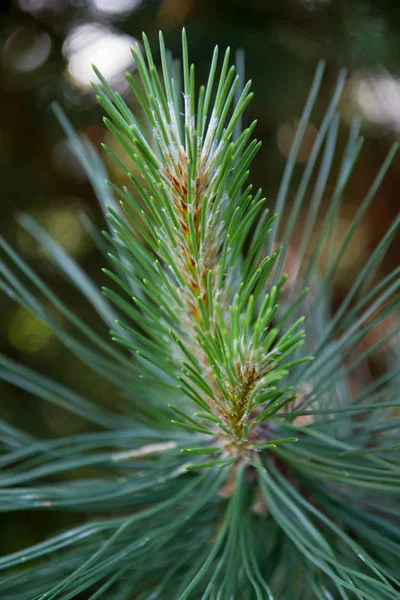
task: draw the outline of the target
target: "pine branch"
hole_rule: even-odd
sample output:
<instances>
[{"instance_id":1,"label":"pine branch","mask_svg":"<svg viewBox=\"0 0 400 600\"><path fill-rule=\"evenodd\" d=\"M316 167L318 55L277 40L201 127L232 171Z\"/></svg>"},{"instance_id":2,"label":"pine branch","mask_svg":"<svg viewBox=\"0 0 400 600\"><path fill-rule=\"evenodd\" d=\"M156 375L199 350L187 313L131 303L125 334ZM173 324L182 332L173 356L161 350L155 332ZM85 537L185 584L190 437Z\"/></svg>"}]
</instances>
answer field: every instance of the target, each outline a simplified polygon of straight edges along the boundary
<instances>
[{"instance_id":1,"label":"pine branch","mask_svg":"<svg viewBox=\"0 0 400 600\"><path fill-rule=\"evenodd\" d=\"M107 148L130 185L105 184L105 169L90 143L76 134L59 107L54 109L76 155L91 180L109 226L102 239L91 223L87 226L107 262L108 287L100 290L83 271L29 216L19 217L19 223L49 254L53 262L89 303L110 332L111 341L76 316L5 240L1 239L0 288L24 308L45 322L62 343L102 380L106 380L124 400L124 412L120 415L1 355L0 378L35 396L69 410L94 426L89 433L50 440L35 438L1 421L0 438L3 443L0 506L1 511L64 510L82 516L76 526L39 543L0 558L0 593L5 600L50 600L82 597L121 600L208 598L279 599L330 598L380 600L399 598L400 506L398 363L399 268L379 279L379 268L400 224L397 217L371 255L335 314L330 307L331 280L394 157L395 145L378 172L339 248L333 252L332 238L346 186L361 149L360 122L353 122L337 174L332 172L340 119L337 109L346 74L341 72L296 191L292 182L296 156L322 82L324 65L320 63L295 137L272 215L260 191L253 193L246 180L259 143L252 139L255 123L242 131L242 116L253 95L241 72L236 75L227 50L218 68L218 48L214 52L206 85L197 86L182 32L182 91L160 33L160 66L156 67L146 35L132 50L139 77L126 76L143 114L135 114L95 68L100 85L93 84L107 116L105 124L120 145L120 153ZM375 378L368 369L375 353L386 350L387 365ZM295 246L293 234L300 210L307 212L301 237ZM331 253L329 267L321 272L318 261L323 251ZM326 211L321 215L328 180L334 182ZM292 189L294 200L287 219L282 216ZM53 309L63 316L68 328L53 318ZM385 322L391 325L369 341Z\"/></svg>"}]
</instances>

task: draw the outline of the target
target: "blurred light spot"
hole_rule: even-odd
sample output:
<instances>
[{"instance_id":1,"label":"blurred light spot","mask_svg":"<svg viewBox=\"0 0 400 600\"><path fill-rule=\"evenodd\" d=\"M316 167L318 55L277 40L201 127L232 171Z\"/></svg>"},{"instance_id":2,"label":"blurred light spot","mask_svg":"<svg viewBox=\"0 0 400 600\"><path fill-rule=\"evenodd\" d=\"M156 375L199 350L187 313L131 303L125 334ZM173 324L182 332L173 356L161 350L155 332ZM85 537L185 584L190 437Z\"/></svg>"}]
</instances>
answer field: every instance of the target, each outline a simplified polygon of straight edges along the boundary
<instances>
[{"instance_id":1,"label":"blurred light spot","mask_svg":"<svg viewBox=\"0 0 400 600\"><path fill-rule=\"evenodd\" d=\"M91 65L95 64L107 80L115 87L124 89L127 85L123 73L132 66L133 60L130 49L135 41L132 37L125 34L117 33L102 25L95 23L86 23L73 29L67 37L63 46L63 52L68 61L68 73L73 85L85 91L92 91L91 81L96 78Z\"/></svg>"},{"instance_id":2,"label":"blurred light spot","mask_svg":"<svg viewBox=\"0 0 400 600\"><path fill-rule=\"evenodd\" d=\"M86 181L87 177L79 162L72 153L69 147L67 140L61 139L54 144L52 150L52 162L56 171L68 179L70 179L78 183L82 183Z\"/></svg>"},{"instance_id":3,"label":"blurred light spot","mask_svg":"<svg viewBox=\"0 0 400 600\"><path fill-rule=\"evenodd\" d=\"M46 209L40 212L36 211L31 213L38 222L63 249L72 257L77 258L82 256L91 251L93 247L93 243L84 225L83 220L80 215L84 205L84 201L76 197L67 197L63 199L63 204ZM47 251L39 244L26 232L21 228L17 234L17 242L22 251L31 258L45 258L46 263L53 262Z\"/></svg>"},{"instance_id":4,"label":"blurred light spot","mask_svg":"<svg viewBox=\"0 0 400 600\"><path fill-rule=\"evenodd\" d=\"M36 31L27 27L19 27L10 35L5 44L3 49L5 64L20 72L28 72L38 68L47 60L51 50L51 38L45 31Z\"/></svg>"},{"instance_id":5,"label":"blurred light spot","mask_svg":"<svg viewBox=\"0 0 400 600\"><path fill-rule=\"evenodd\" d=\"M28 353L36 353L43 349L49 342L52 336L52 331L44 322L34 315L22 308L18 308L11 317L8 333L9 340L13 347L20 351Z\"/></svg>"},{"instance_id":6,"label":"blurred light spot","mask_svg":"<svg viewBox=\"0 0 400 600\"><path fill-rule=\"evenodd\" d=\"M56 13L61 11L65 8L66 4L66 0L19 0L18 4L23 11L29 13L33 14L37 14L43 12L49 12Z\"/></svg>"},{"instance_id":7,"label":"blurred light spot","mask_svg":"<svg viewBox=\"0 0 400 600\"><path fill-rule=\"evenodd\" d=\"M298 125L296 122L294 126L287 124L282 124L278 127L277 134L277 145L282 154L287 157L290 153L297 130ZM315 141L318 135L318 132L315 126L311 123L307 123L299 149L296 158L296 162L303 163L307 161Z\"/></svg>"},{"instance_id":8,"label":"blurred light spot","mask_svg":"<svg viewBox=\"0 0 400 600\"><path fill-rule=\"evenodd\" d=\"M356 76L350 83L352 95L362 113L368 120L382 125L389 126L400 132L400 81L386 75L376 76Z\"/></svg>"},{"instance_id":9,"label":"blurred light spot","mask_svg":"<svg viewBox=\"0 0 400 600\"><path fill-rule=\"evenodd\" d=\"M111 15L116 14L127 13L134 10L136 8L141 4L141 0L91 0L93 7L100 12Z\"/></svg>"},{"instance_id":10,"label":"blurred light spot","mask_svg":"<svg viewBox=\"0 0 400 600\"><path fill-rule=\"evenodd\" d=\"M79 216L79 211L83 209L77 198L65 198L69 205L60 207L48 209L43 216L43 224L45 228L49 233L65 250L70 255L76 257L80 256L91 248L91 243L89 238Z\"/></svg>"}]
</instances>

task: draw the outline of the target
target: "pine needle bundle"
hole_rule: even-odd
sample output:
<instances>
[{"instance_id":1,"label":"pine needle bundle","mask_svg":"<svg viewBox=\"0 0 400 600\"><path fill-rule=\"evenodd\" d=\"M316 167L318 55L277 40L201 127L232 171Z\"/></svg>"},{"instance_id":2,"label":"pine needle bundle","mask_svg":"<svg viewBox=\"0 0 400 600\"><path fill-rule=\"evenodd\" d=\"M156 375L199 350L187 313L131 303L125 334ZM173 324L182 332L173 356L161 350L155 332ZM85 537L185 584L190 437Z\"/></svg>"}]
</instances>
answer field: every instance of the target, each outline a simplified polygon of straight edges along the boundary
<instances>
[{"instance_id":1,"label":"pine needle bundle","mask_svg":"<svg viewBox=\"0 0 400 600\"><path fill-rule=\"evenodd\" d=\"M255 122L243 130L241 117L253 95L230 64L229 49L220 61L216 47L206 83L197 87L183 31L182 65L172 61L160 34L160 65L156 67L146 36L131 50L141 79L126 76L143 112L136 116L96 69L98 99L107 114L104 122L120 146L123 156L106 147L126 178L126 187L107 182L105 168L90 142L75 133L59 107L54 108L74 152L91 181L109 225L99 243L109 284L102 290L28 214L19 218L20 225L44 247L54 263L111 330L107 339L71 311L5 240L1 238L0 287L21 306L43 320L60 340L87 368L119 390L125 410L113 411L4 356L0 356L0 377L37 397L67 409L91 424L90 432L48 440L34 437L1 420L1 511L62 511L84 515L81 524L0 559L0 597L5 600L65 600L76 597L116 600L341 599L384 600L400 598L400 478L397 326L388 330L371 345L363 344L368 335L399 310L400 267L379 278L379 268L400 224L398 216L370 256L338 308L332 310L331 281L396 152L395 146L383 163L339 247L331 244L346 187L362 146L359 121L353 122L338 168L332 173L339 127L338 105L346 76L341 72L298 185L294 186L295 160L322 83L324 64L319 65L294 139L274 209L248 182L249 167L260 145L253 137ZM393 347L383 373L375 378L369 368L372 355L388 345ZM294 236L301 211L306 214L300 236ZM318 268L322 252L331 258L323 272ZM68 327L53 317L58 310Z\"/></svg>"}]
</instances>

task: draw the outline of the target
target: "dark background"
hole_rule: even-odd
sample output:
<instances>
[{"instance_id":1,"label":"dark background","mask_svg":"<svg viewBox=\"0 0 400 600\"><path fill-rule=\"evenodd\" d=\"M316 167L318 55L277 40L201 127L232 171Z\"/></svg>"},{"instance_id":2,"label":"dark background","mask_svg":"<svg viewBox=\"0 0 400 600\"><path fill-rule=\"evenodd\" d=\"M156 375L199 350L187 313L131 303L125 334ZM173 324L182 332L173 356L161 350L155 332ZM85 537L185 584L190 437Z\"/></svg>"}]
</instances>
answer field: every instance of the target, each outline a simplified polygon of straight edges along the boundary
<instances>
[{"instance_id":1,"label":"dark background","mask_svg":"<svg viewBox=\"0 0 400 600\"><path fill-rule=\"evenodd\" d=\"M350 71L340 108L343 116L338 147L342 147L351 117L361 115L366 142L346 194L338 236L339 243L392 142L398 138L400 130L400 2L380 0L232 0L26 0L2 1L0 17L0 95L1 233L7 238L64 300L90 323L96 324L93 312L55 270L35 243L15 225L15 214L22 210L34 215L99 284L105 282L101 273L102 260L85 230L83 213L102 226L102 218L93 191L64 142L64 136L49 106L56 99L64 108L76 129L85 133L99 149L101 140L112 144L101 121L102 111L97 105L90 84L90 63L94 62L120 91L124 91L122 73L135 68L129 54L130 38L139 38L144 29L156 50L158 29L162 28L169 48L179 57L181 26L187 27L191 60L196 64L197 81L205 79L214 44L246 51L246 77L252 78L255 97L247 113L248 122L257 117L256 136L264 142L250 176L256 186L262 186L268 199L274 200L295 127L302 110L317 62L321 57L328 62L322 93L299 156L298 169L306 159L321 115L342 65ZM0 351L100 402L112 404L116 391L77 362L53 337L47 327L2 296L0 300ZM400 158L396 159L342 262L335 279L335 299L340 299L397 212L400 181ZM0 381L0 405L3 418L43 437L81 432L85 426L81 420ZM1 540L9 552L40 539L60 522L58 514L50 514L45 519L22 513L4 523ZM399 243L398 239L381 268L386 272L398 262ZM111 180L118 181L121 175L106 158Z\"/></svg>"}]
</instances>

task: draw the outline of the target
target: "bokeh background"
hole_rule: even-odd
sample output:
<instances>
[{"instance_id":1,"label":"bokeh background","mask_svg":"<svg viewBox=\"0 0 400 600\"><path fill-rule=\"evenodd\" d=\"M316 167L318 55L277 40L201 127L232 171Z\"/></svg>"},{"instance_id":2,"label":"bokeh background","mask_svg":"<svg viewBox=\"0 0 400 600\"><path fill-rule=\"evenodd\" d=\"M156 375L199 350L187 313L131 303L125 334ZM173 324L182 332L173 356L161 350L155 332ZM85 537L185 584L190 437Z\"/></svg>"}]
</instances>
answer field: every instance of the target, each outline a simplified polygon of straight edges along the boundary
<instances>
[{"instance_id":1,"label":"bokeh background","mask_svg":"<svg viewBox=\"0 0 400 600\"><path fill-rule=\"evenodd\" d=\"M249 122L257 117L256 135L264 143L253 168L252 180L273 203L285 162L318 60L322 58L328 63L321 96L298 156L298 173L308 156L318 124L340 68L347 67L349 74L340 108L342 115L337 160L352 117L360 116L366 141L346 194L337 235L339 243L391 144L400 137L400 2L393 0L1 0L0 17L0 174L1 206L0 231L66 302L90 323L96 326L96 317L47 259L45 253L16 225L15 218L21 210L33 215L92 276L97 283L106 283L101 272L102 261L87 230L88 219L102 227L102 217L93 192L83 172L71 154L50 105L54 100L61 104L76 129L86 134L101 153L101 141L112 143L101 120L102 115L90 83L94 77L90 63L94 63L129 102L133 102L122 77L126 70L136 74L129 47L144 29L156 50L158 29L163 29L167 44L174 54L179 56L181 27L187 27L191 59L196 63L198 81L205 79L214 44L231 47L234 54L240 47L245 53L246 77L252 78L255 97L246 115ZM48 375L88 397L107 404L115 402L115 390L87 370L60 345L45 325L0 295L0 351L31 368ZM338 270L334 283L335 302L340 300L397 212L400 183L400 159L396 158ZM86 427L81 420L14 387L0 381L0 403L2 418L42 437L79 433ZM46 519L19 514L4 521L0 542L9 552L41 539L46 532L69 522L70 517L46 512ZM399 262L400 240L395 241L381 269L386 272ZM104 155L110 178L117 181L121 174Z\"/></svg>"}]
</instances>

